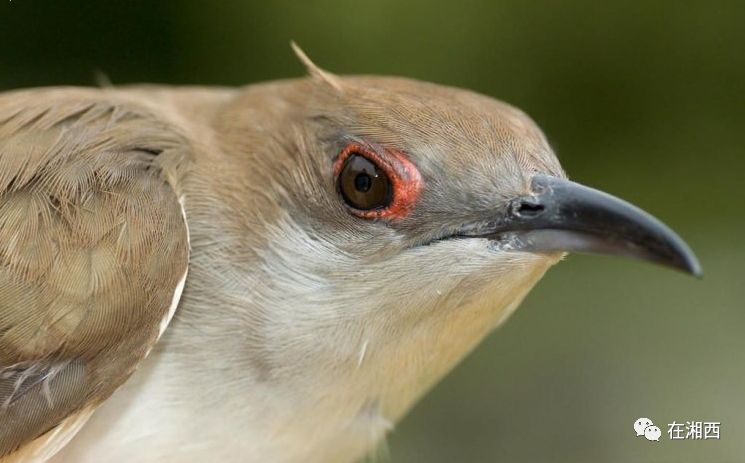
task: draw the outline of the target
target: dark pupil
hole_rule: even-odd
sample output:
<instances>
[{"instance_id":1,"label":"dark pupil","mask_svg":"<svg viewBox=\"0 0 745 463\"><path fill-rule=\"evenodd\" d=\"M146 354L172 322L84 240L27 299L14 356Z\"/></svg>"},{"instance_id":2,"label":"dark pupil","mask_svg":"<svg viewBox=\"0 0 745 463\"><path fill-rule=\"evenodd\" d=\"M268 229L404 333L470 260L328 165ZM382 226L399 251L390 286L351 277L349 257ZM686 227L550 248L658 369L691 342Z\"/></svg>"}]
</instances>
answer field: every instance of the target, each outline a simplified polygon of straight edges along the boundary
<instances>
[{"instance_id":1,"label":"dark pupil","mask_svg":"<svg viewBox=\"0 0 745 463\"><path fill-rule=\"evenodd\" d=\"M367 192L371 188L372 184L372 178L368 174L364 173L359 173L355 178L355 188L360 192Z\"/></svg>"},{"instance_id":2,"label":"dark pupil","mask_svg":"<svg viewBox=\"0 0 745 463\"><path fill-rule=\"evenodd\" d=\"M387 207L392 199L392 190L390 181L386 174L371 161L362 155L358 154L351 154L345 163L339 178L339 187L344 200L352 207L362 210L378 209Z\"/></svg>"}]
</instances>

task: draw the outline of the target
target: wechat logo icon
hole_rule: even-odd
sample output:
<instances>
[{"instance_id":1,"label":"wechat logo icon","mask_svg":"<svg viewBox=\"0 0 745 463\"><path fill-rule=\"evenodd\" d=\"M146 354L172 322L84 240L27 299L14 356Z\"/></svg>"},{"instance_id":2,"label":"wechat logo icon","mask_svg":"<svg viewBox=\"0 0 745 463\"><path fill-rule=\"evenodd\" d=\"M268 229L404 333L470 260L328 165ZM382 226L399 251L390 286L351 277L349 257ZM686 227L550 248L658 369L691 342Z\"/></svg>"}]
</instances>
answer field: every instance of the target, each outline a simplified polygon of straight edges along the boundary
<instances>
[{"instance_id":1,"label":"wechat logo icon","mask_svg":"<svg viewBox=\"0 0 745 463\"><path fill-rule=\"evenodd\" d=\"M659 442L659 439L661 435L661 431L659 427L655 426L652 421L648 418L639 418L634 422L633 426L637 437L644 436L647 440L651 441L655 441Z\"/></svg>"}]
</instances>

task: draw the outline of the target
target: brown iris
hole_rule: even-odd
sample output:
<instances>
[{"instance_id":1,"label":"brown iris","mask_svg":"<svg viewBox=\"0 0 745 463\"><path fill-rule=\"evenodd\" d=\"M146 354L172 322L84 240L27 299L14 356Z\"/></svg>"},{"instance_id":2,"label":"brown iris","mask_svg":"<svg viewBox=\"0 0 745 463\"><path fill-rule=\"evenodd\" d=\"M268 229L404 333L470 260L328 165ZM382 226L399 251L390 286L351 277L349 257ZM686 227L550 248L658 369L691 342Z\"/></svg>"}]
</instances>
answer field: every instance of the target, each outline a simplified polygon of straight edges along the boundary
<instances>
[{"instance_id":1,"label":"brown iris","mask_svg":"<svg viewBox=\"0 0 745 463\"><path fill-rule=\"evenodd\" d=\"M339 188L342 195L347 204L356 209L364 211L384 208L389 206L392 200L392 187L391 182L385 172L369 159L358 153L351 153L346 160L339 176Z\"/></svg>"}]
</instances>

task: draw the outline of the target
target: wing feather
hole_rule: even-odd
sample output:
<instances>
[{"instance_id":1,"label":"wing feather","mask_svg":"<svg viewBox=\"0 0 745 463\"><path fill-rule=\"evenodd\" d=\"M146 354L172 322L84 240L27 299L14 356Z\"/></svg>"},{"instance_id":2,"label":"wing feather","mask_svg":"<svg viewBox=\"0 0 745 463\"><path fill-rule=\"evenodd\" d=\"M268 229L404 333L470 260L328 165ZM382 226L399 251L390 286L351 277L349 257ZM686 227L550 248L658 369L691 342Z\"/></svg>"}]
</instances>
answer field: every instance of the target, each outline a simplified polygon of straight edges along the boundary
<instances>
[{"instance_id":1,"label":"wing feather","mask_svg":"<svg viewBox=\"0 0 745 463\"><path fill-rule=\"evenodd\" d=\"M176 309L188 270L188 229L182 204L178 196L182 167L189 162L189 145L179 131L146 108L105 98L99 93L58 90L0 95L0 315L0 461L26 453L23 447L49 441L55 446L32 452L39 456L61 449L60 440L43 438L64 433L66 441L82 425L76 417L86 415L123 383L152 348Z\"/></svg>"}]
</instances>

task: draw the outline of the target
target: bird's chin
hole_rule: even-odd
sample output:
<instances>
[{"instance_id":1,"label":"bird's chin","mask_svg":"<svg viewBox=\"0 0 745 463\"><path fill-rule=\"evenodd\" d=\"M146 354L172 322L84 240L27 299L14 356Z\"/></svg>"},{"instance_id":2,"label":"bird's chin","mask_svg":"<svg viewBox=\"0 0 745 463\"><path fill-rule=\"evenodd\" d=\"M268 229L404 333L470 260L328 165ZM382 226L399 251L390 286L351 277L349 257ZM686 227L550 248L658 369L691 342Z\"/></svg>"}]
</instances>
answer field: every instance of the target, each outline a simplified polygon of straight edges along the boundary
<instances>
[{"instance_id":1,"label":"bird's chin","mask_svg":"<svg viewBox=\"0 0 745 463\"><path fill-rule=\"evenodd\" d=\"M532 265L549 267L561 261L569 253L565 251L556 249L538 250L532 249L524 244L528 238L522 233L506 233L481 239L489 253L494 255L501 260L511 262L524 262Z\"/></svg>"},{"instance_id":2,"label":"bird's chin","mask_svg":"<svg viewBox=\"0 0 745 463\"><path fill-rule=\"evenodd\" d=\"M501 260L534 262L539 263L547 262L553 264L559 261L569 253L558 248L536 249L533 245L534 234L529 231L515 231L474 236L452 235L435 239L422 246L447 247L457 248L462 250L473 249L481 250L486 255L497 257ZM564 233L563 239L570 241L571 237ZM561 235L560 231L556 232Z\"/></svg>"},{"instance_id":3,"label":"bird's chin","mask_svg":"<svg viewBox=\"0 0 745 463\"><path fill-rule=\"evenodd\" d=\"M458 270L465 272L474 271L474 278L488 280L503 273L512 273L519 267L542 267L546 269L562 260L568 253L560 250L552 250L540 251L529 249L523 244L527 241L520 232L499 234L474 237L459 236L455 235L431 241L426 245L416 247L412 249L415 253L424 254L435 254L447 260L450 270L459 273Z\"/></svg>"}]
</instances>

